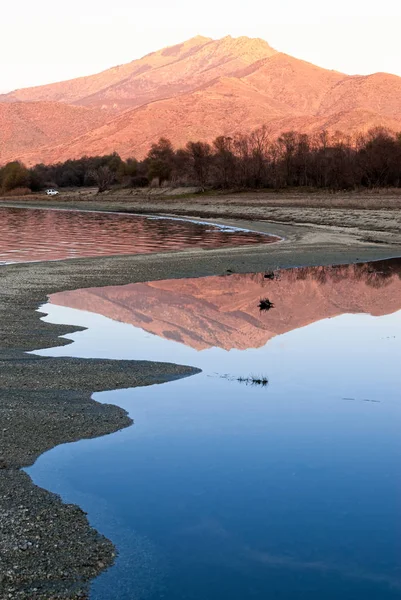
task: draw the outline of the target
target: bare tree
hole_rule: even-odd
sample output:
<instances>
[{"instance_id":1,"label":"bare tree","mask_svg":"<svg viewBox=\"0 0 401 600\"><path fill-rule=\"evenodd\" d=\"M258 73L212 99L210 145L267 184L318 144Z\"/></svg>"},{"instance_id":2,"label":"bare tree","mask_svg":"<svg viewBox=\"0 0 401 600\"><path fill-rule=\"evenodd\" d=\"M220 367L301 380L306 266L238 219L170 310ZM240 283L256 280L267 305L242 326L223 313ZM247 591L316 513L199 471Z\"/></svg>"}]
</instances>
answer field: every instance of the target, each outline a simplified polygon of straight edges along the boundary
<instances>
[{"instance_id":1,"label":"bare tree","mask_svg":"<svg viewBox=\"0 0 401 600\"><path fill-rule=\"evenodd\" d=\"M200 186L203 191L206 185L212 160L212 151L209 144L202 142L188 142L185 149L189 158L189 161L195 177L199 186Z\"/></svg>"},{"instance_id":2,"label":"bare tree","mask_svg":"<svg viewBox=\"0 0 401 600\"><path fill-rule=\"evenodd\" d=\"M101 193L109 189L114 180L115 176L111 169L107 166L101 166L96 169L91 170L89 173L90 177L94 180L98 187L98 193Z\"/></svg>"},{"instance_id":3,"label":"bare tree","mask_svg":"<svg viewBox=\"0 0 401 600\"><path fill-rule=\"evenodd\" d=\"M233 187L235 182L236 160L233 150L233 138L225 136L218 136L213 143L214 154L213 161L217 181L223 188Z\"/></svg>"},{"instance_id":4,"label":"bare tree","mask_svg":"<svg viewBox=\"0 0 401 600\"><path fill-rule=\"evenodd\" d=\"M251 155L251 162L250 162L252 177L252 186L260 187L266 184L268 169L268 159L269 139L266 126L263 126L252 131L249 136L249 147Z\"/></svg>"},{"instance_id":5,"label":"bare tree","mask_svg":"<svg viewBox=\"0 0 401 600\"><path fill-rule=\"evenodd\" d=\"M204 189L208 184L220 188L241 187L245 189L260 188L270 188L281 189L287 186L323 188L332 191L365 187L401 187L401 134L382 128L375 128L363 134L355 134L321 131L309 136L303 132L287 131L274 140L265 126L248 133L235 133L233 137L221 136L215 139L212 146L202 141L188 142L185 147L175 150L170 141L163 138L153 144L145 160L136 161L132 158L123 160L116 154L101 156L85 157L52 165L37 165L29 170L15 162L0 168L0 188L6 191L15 187L28 185L33 189L40 189L45 186L80 186L97 183L99 192L107 190L114 181L130 185L146 185L155 177L160 183L167 181L186 184L197 184Z\"/></svg>"}]
</instances>

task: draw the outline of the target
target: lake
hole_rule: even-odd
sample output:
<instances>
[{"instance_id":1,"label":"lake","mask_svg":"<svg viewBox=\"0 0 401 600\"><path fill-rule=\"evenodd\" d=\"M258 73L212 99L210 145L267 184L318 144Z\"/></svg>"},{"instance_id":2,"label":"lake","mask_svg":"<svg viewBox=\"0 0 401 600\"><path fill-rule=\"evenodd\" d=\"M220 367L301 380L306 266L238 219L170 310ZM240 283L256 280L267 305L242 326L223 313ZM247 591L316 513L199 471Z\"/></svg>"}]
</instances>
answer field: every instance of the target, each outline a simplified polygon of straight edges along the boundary
<instances>
[{"instance_id":1,"label":"lake","mask_svg":"<svg viewBox=\"0 0 401 600\"><path fill-rule=\"evenodd\" d=\"M361 265L309 268L268 273L163 281L57 293L44 308L48 321L86 326L87 330L69 335L72 345L38 351L42 355L173 361L201 368L202 374L160 385L94 394L95 400L125 407L136 423L129 428L109 436L60 446L41 456L28 472L37 484L60 494L65 501L79 504L88 514L91 524L113 541L120 552L115 565L93 582L90 599L209 600L295 600L394 600L401 595L401 485L400 472L401 446L401 261L386 261ZM274 308L260 312L260 299L270 299ZM252 379L268 378L268 385L252 384Z\"/></svg>"},{"instance_id":2,"label":"lake","mask_svg":"<svg viewBox=\"0 0 401 600\"><path fill-rule=\"evenodd\" d=\"M150 217L126 214L63 210L6 208L0 206L0 263L13 263L126 254L141 254L179 250L194 248L207 249L254 244L270 243L278 241L278 237L235 228L216 225L176 218Z\"/></svg>"}]
</instances>

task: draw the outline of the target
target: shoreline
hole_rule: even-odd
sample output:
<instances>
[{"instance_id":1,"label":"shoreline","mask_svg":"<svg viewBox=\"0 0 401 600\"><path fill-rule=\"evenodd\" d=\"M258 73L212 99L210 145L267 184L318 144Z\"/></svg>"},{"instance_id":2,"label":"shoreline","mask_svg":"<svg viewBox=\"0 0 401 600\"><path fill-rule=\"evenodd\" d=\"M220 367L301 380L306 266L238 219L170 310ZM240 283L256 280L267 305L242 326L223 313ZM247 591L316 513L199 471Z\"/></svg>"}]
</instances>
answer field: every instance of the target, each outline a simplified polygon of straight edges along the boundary
<instances>
[{"instance_id":1,"label":"shoreline","mask_svg":"<svg viewBox=\"0 0 401 600\"><path fill-rule=\"evenodd\" d=\"M195 368L163 363L62 358L52 359L25 354L31 350L69 344L70 340L58 338L81 328L45 323L37 311L51 293L81 288L117 285L155 280L264 271L284 268L365 262L401 256L401 241L376 244L361 241L359 232L328 226L296 225L226 217L218 219L222 225L236 225L264 233L276 234L283 238L279 243L212 250L190 250L165 253L74 259L61 261L9 264L0 270L2 281L0 297L0 361L1 365L0 414L5 425L1 436L0 465L0 537L3 541L0 598L14 598L44 600L86 597L90 580L113 563L114 557L113 545L91 528L80 508L64 505L56 496L35 486L20 468L29 465L43 452L61 443L111 433L132 424L126 414L115 406L103 405L91 400L92 392L158 383L197 373ZM35 582L46 579L47 590L34 590ZM46 520L49 509L54 516L50 527ZM50 566L46 561L50 547L53 558ZM9 528L10 510L14 520L13 531ZM72 565L70 556L81 559ZM41 541L30 546L38 534Z\"/></svg>"},{"instance_id":2,"label":"shoreline","mask_svg":"<svg viewBox=\"0 0 401 600\"><path fill-rule=\"evenodd\" d=\"M152 216L175 217L193 220L199 220L237 224L238 220L249 223L247 229L257 229L262 221L284 226L305 227L335 233L348 233L354 238L359 237L362 241L401 245L401 194L387 191L343 192L334 194L326 193L275 192L269 191L209 193L184 195L169 195L168 190L113 190L99 194L85 188L73 191L62 191L56 200L44 198L41 194L24 197L0 197L0 206L14 207L51 208L66 210L83 210Z\"/></svg>"}]
</instances>

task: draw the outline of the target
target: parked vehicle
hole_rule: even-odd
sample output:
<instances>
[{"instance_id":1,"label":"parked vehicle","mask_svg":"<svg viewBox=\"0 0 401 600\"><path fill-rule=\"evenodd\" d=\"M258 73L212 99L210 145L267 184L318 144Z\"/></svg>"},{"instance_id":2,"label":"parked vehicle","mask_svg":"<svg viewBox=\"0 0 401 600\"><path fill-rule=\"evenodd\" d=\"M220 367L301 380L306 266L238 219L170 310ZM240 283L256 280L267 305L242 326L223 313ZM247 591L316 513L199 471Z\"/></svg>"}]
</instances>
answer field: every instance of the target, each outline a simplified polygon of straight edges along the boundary
<instances>
[{"instance_id":1,"label":"parked vehicle","mask_svg":"<svg viewBox=\"0 0 401 600\"><path fill-rule=\"evenodd\" d=\"M59 191L58 191L54 189L47 189L46 192L47 195L50 196L55 196L59 194Z\"/></svg>"}]
</instances>

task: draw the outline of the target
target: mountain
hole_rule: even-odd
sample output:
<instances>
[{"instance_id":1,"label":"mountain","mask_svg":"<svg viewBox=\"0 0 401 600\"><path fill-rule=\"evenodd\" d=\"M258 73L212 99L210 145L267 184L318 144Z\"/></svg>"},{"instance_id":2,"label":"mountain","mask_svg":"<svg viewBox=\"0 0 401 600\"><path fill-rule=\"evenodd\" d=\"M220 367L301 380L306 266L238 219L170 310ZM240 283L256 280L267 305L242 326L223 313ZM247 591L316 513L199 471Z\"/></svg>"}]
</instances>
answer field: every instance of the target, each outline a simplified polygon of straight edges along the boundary
<instances>
[{"instance_id":1,"label":"mountain","mask_svg":"<svg viewBox=\"0 0 401 600\"><path fill-rule=\"evenodd\" d=\"M114 287L95 288L56 293L50 296L51 303L96 313L118 321L131 324L157 336L182 343L198 350L214 347L218 347L226 350L256 348L263 346L273 337L324 319L347 313L369 313L376 316L389 314L401 309L401 261L388 262L336 267L323 267L283 270L272 280L264 278L264 274L251 274L179 280L158 281ZM259 300L266 296L274 303L274 308L266 312L259 311Z\"/></svg>"},{"instance_id":2,"label":"mountain","mask_svg":"<svg viewBox=\"0 0 401 600\"><path fill-rule=\"evenodd\" d=\"M202 36L198 36L183 43L153 53L127 64L110 69L96 75L38 87L21 89L0 97L1 101L54 101L72 104L117 110L122 110L145 104L161 98L170 97L198 87L218 77L232 74L260 59L274 55L276 51L262 39L236 38L229 36L217 41Z\"/></svg>"},{"instance_id":3,"label":"mountain","mask_svg":"<svg viewBox=\"0 0 401 600\"><path fill-rule=\"evenodd\" d=\"M31 161L29 158L25 161L29 164L40 162L41 149L53 148L57 144L62 144L74 139L78 136L95 129L104 122L104 114L96 109L91 109L54 102L28 102L0 103L0 163L26 155L30 152L34 153Z\"/></svg>"},{"instance_id":4,"label":"mountain","mask_svg":"<svg viewBox=\"0 0 401 600\"><path fill-rule=\"evenodd\" d=\"M384 73L377 73L372 75L347 77L338 82L323 99L319 108L318 114L324 115L331 114L336 111L336 107L341 106L343 110L349 111L364 110L400 121L401 115L401 78L397 76Z\"/></svg>"},{"instance_id":5,"label":"mountain","mask_svg":"<svg viewBox=\"0 0 401 600\"><path fill-rule=\"evenodd\" d=\"M401 129L401 77L382 73L365 76L350 76L324 69L277 51L260 39L226 37L218 40L198 36L181 44L160 50L142 58L95 75L43 86L22 89L0 96L0 124L4 129L0 142L0 163L19 158L29 164L58 161L89 154L118 152L125 158L129 156L143 157L153 142L163 135L170 138L175 146L185 144L189 139L211 141L218 135L231 135L265 125L273 136L291 128L309 134L324 129L354 134L379 125L396 130ZM20 124L27 121L27 136L23 132ZM18 139L14 143L14 130Z\"/></svg>"},{"instance_id":6,"label":"mountain","mask_svg":"<svg viewBox=\"0 0 401 600\"><path fill-rule=\"evenodd\" d=\"M219 135L230 135L239 131L249 131L271 119L281 118L288 113L280 103L258 91L238 78L218 78L211 84L193 92L158 101L124 112L97 129L92 130L68 144L51 149L45 160L51 157L57 161L62 161L71 156L79 157L84 153L94 155L107 153L109 148L113 148L123 157L134 156L142 159L146 154L151 143L163 136L169 138L175 146L185 145L188 140L205 139L211 141Z\"/></svg>"}]
</instances>

